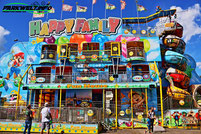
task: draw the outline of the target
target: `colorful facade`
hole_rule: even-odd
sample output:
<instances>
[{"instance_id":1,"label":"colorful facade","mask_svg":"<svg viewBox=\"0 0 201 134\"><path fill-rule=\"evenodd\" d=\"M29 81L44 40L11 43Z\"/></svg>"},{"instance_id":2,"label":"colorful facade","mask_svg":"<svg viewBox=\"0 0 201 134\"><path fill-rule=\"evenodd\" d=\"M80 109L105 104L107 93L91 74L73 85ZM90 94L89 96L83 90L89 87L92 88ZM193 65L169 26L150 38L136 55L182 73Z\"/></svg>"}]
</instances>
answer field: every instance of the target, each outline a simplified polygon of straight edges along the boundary
<instances>
[{"instance_id":1,"label":"colorful facade","mask_svg":"<svg viewBox=\"0 0 201 134\"><path fill-rule=\"evenodd\" d=\"M137 18L116 18L100 19L96 18L88 19L80 19L50 20L47 22L42 22L38 20L29 22L29 35L30 37L28 42L19 42L13 45L9 52L0 58L0 72L2 76L0 81L1 91L1 105L6 106L24 106L31 103L35 107L42 107L45 102L50 103L51 107L70 108L82 108L80 107L91 108L95 107L103 109L103 116L112 127L130 127L134 126L142 127L146 127L146 113L150 107L155 107L158 112L157 104L162 104L157 98L163 99L162 86L166 89L167 93L165 96L171 96L179 105L184 105L186 96L191 94L189 87L190 81L194 80L189 75L193 74L191 65L188 57L183 55L185 48L185 42L181 39L183 30L183 27L175 21L165 22L163 31L159 31L155 28L147 27L141 27L136 23L146 23L160 17L165 17L173 15L177 11L173 9L161 11L147 17ZM199 98L194 97L198 108L200 102ZM96 112L92 111L88 111L89 116ZM165 86L165 81L170 83ZM118 115L118 121L116 121Z\"/></svg>"}]
</instances>

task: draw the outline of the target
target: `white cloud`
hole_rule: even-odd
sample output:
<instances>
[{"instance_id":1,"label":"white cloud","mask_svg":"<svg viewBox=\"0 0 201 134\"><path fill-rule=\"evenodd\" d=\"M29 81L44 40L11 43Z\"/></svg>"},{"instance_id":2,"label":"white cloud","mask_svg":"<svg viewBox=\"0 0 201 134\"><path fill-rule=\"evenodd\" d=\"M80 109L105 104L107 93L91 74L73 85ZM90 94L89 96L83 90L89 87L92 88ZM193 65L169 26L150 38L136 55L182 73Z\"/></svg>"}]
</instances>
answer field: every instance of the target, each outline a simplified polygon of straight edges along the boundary
<instances>
[{"instance_id":1,"label":"white cloud","mask_svg":"<svg viewBox=\"0 0 201 134\"><path fill-rule=\"evenodd\" d=\"M157 51L154 51L150 52L147 56L147 61L150 61L155 59L159 56L159 52Z\"/></svg>"},{"instance_id":2,"label":"white cloud","mask_svg":"<svg viewBox=\"0 0 201 134\"><path fill-rule=\"evenodd\" d=\"M0 53L3 52L4 48L4 46L3 46L6 42L5 36L10 34L10 32L4 28L5 27L0 26Z\"/></svg>"},{"instance_id":3,"label":"white cloud","mask_svg":"<svg viewBox=\"0 0 201 134\"><path fill-rule=\"evenodd\" d=\"M15 54L16 54L20 52L24 52L19 48L21 47L17 46L19 44L16 44L12 47L11 52L13 49L14 53Z\"/></svg>"},{"instance_id":4,"label":"white cloud","mask_svg":"<svg viewBox=\"0 0 201 134\"><path fill-rule=\"evenodd\" d=\"M201 34L201 26L200 26L196 23L196 19L201 17L201 8L199 4L195 4L194 6L190 7L187 8L189 9L183 9L180 7L172 6L171 9L175 9L177 10L176 15L177 13L177 21L182 25L184 29L183 34L184 41L187 42L191 39L192 36L196 35Z\"/></svg>"},{"instance_id":5,"label":"white cloud","mask_svg":"<svg viewBox=\"0 0 201 134\"><path fill-rule=\"evenodd\" d=\"M197 68L201 69L201 62L196 62L196 64Z\"/></svg>"}]
</instances>

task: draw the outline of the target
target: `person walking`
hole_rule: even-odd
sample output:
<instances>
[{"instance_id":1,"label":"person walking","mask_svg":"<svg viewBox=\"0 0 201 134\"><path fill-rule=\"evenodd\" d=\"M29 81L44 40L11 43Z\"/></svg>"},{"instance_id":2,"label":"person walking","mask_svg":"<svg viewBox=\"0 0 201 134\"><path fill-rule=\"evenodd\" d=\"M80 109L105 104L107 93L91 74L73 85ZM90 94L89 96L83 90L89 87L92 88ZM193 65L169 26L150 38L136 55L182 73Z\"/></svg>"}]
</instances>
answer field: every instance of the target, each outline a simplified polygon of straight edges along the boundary
<instances>
[{"instance_id":1,"label":"person walking","mask_svg":"<svg viewBox=\"0 0 201 134\"><path fill-rule=\"evenodd\" d=\"M199 109L195 116L196 117L198 121L198 125L200 128L201 131L201 109Z\"/></svg>"},{"instance_id":2,"label":"person walking","mask_svg":"<svg viewBox=\"0 0 201 134\"><path fill-rule=\"evenodd\" d=\"M25 124L25 128L23 134L26 134L26 130L28 129L27 134L30 134L31 127L32 125L33 114L31 110L31 105L28 105L25 113L26 117Z\"/></svg>"},{"instance_id":3,"label":"person walking","mask_svg":"<svg viewBox=\"0 0 201 134\"><path fill-rule=\"evenodd\" d=\"M150 125L149 129L149 133L153 132L154 120L156 119L154 109L154 107L150 107L152 108L148 111L148 118L150 121L149 125Z\"/></svg>"},{"instance_id":4,"label":"person walking","mask_svg":"<svg viewBox=\"0 0 201 134\"><path fill-rule=\"evenodd\" d=\"M44 129L46 128L47 130L47 134L49 134L50 124L51 119L52 121L51 111L50 113L50 108L48 107L48 103L46 102L44 106L46 106L42 109L41 113L42 121L42 125L40 134L43 134Z\"/></svg>"}]
</instances>

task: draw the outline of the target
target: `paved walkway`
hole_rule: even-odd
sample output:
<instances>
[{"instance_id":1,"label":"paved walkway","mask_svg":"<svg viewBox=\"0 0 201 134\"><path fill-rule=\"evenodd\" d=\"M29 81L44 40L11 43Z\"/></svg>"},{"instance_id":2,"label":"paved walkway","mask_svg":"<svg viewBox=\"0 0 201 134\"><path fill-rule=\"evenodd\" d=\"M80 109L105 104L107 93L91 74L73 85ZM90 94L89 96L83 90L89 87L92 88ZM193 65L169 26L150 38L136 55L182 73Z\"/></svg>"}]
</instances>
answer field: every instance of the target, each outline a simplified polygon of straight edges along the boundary
<instances>
[{"instance_id":1,"label":"paved walkway","mask_svg":"<svg viewBox=\"0 0 201 134\"><path fill-rule=\"evenodd\" d=\"M155 132L152 134L201 134L201 130L193 130L177 129L166 129L166 131L164 132ZM118 131L114 130L106 133L100 133L103 134L145 134L145 129L125 129L123 130L116 130ZM22 133L7 132L0 132L2 134L20 134ZM33 134L40 134L38 133L30 133ZM50 133L53 134L55 133ZM45 132L44 134L46 134Z\"/></svg>"}]
</instances>

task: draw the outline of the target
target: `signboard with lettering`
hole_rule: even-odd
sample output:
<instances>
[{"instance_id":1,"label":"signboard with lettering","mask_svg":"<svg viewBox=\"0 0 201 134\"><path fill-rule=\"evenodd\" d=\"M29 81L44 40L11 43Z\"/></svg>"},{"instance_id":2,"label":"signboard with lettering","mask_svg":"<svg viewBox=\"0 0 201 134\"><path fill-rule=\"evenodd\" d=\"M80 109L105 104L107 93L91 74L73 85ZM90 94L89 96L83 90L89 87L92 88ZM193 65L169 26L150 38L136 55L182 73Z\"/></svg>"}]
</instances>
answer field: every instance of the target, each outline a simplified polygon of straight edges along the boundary
<instances>
[{"instance_id":1,"label":"signboard with lettering","mask_svg":"<svg viewBox=\"0 0 201 134\"><path fill-rule=\"evenodd\" d=\"M98 133L98 125L96 124L67 124L53 123L50 127L50 133L55 133L53 132L60 133L63 129L64 133L91 133L95 134L93 133ZM20 122L0 122L0 131L14 131L23 132L24 130L24 128L25 124ZM31 133L32 132L40 132L41 130L41 125L43 124L39 123L32 123Z\"/></svg>"}]
</instances>

